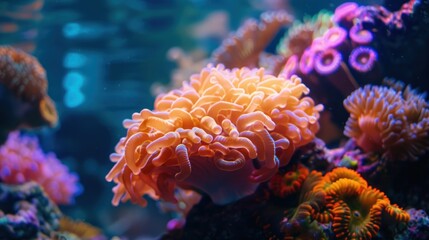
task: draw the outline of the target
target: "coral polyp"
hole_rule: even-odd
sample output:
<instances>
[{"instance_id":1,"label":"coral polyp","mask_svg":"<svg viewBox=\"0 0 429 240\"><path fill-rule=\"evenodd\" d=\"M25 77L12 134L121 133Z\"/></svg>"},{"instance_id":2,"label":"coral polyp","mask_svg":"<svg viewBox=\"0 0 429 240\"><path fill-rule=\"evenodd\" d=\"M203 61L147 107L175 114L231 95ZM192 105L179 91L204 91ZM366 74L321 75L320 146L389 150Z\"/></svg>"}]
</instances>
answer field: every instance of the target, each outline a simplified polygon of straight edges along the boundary
<instances>
[{"instance_id":1,"label":"coral polyp","mask_svg":"<svg viewBox=\"0 0 429 240\"><path fill-rule=\"evenodd\" d=\"M428 105L425 99L425 94L420 94L408 87L403 90L398 84L396 87L374 86L368 85L353 92L344 102L344 106L350 114L350 116L346 124L344 134L356 140L357 144L366 152L376 152L382 154L384 158L392 160L413 160L427 152L429 145L427 134L429 119Z\"/></svg>"},{"instance_id":2,"label":"coral polyp","mask_svg":"<svg viewBox=\"0 0 429 240\"><path fill-rule=\"evenodd\" d=\"M311 141L318 129L319 112L324 108L320 105L315 105L312 99L302 96L308 93L308 89L297 76L287 79L265 74L264 69L251 69L245 68L228 70L221 65L216 67L209 65L198 74L192 76L190 81L184 83L183 87L158 97L153 111L146 109L134 114L132 120L127 120L123 123L128 130L127 136L120 141L111 157L116 164L106 178L116 182L114 204L118 204L120 200L130 199L143 205L147 202L141 196L148 195L156 199L160 198L169 201L175 201L173 191L176 186L184 188L196 188L209 194L215 203L227 203L253 193L259 183L269 180L277 171L279 166L288 164L294 149Z\"/></svg>"},{"instance_id":3,"label":"coral polyp","mask_svg":"<svg viewBox=\"0 0 429 240\"><path fill-rule=\"evenodd\" d=\"M322 223L331 223L333 232L337 239L371 239L377 235L380 230L383 215L389 216L393 222L407 222L410 218L409 214L395 204L391 204L389 199L384 193L377 189L368 186L366 181L355 171L344 168L336 168L322 177L320 173L313 171L304 182L300 199L300 204L296 210L294 216L289 219L285 219L283 225L286 236L291 236L292 232L298 229L301 231L309 231L311 224L315 221ZM295 222L297 226L295 230L287 227Z\"/></svg>"}]
</instances>

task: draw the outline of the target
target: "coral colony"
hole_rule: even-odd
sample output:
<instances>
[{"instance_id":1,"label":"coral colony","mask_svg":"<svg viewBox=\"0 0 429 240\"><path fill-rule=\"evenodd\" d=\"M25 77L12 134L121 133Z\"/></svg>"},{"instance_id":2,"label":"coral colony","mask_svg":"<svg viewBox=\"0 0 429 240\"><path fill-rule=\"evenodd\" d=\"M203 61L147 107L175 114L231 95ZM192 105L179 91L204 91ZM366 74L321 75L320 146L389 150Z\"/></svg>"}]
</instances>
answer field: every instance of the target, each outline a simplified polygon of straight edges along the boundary
<instances>
[{"instance_id":1,"label":"coral colony","mask_svg":"<svg viewBox=\"0 0 429 240\"><path fill-rule=\"evenodd\" d=\"M398 78L386 65L386 51L397 51L394 45L383 46L385 41L393 42L398 32L406 33L428 7L428 3L410 0L392 12L381 6L362 6L349 2L338 7L333 15L323 12L313 18L294 23L279 44L277 53L265 53L265 49L279 29L294 22L292 17L283 11L264 13L259 21L249 20L214 52L210 64L183 82L182 86L157 96L153 110L143 109L122 123L128 132L119 142L110 158L115 164L105 178L115 183L113 205L128 201L143 206L147 205L146 196L159 201L161 208L177 212L176 218L169 222L164 239L404 239L410 236L428 236L423 222L427 221L427 205L412 206L406 199L390 193L399 190L378 184L377 180L392 181L391 174L398 174L397 164L423 162L429 146L428 130L429 110L425 95L409 86L418 84L406 78L399 81L385 78ZM321 115L334 108L330 116L334 124L341 125L348 140L334 149L328 149L322 139L317 138L318 131L326 125L320 121ZM415 37L427 40L427 35L423 33ZM419 192L404 192L404 195L415 195ZM424 183L417 188L424 192ZM411 207L424 208L417 211Z\"/></svg>"},{"instance_id":2,"label":"coral colony","mask_svg":"<svg viewBox=\"0 0 429 240\"><path fill-rule=\"evenodd\" d=\"M314 17L298 21L283 10L261 14L260 20L248 20L214 52L206 65L184 80L181 86L157 96L153 109L143 108L122 122L127 133L119 141L110 157L113 164L105 179L114 183L112 204L116 206L123 202L130 202L146 208L149 199L155 200L162 211L173 213L162 239L429 239L429 195L423 194L429 185L427 178L429 139L429 105L426 99L427 84L421 81L428 76L427 59L429 35L423 18L429 14L428 1L405 1L386 1L386 6L361 6L351 1L338 6L333 14L323 11ZM54 126L58 119L54 103L47 94L47 82L44 69L34 57L10 47L0 47L0 84L1 108L0 132L3 144L0 149L0 239L105 239L99 229L64 216L55 204L69 204L80 190L77 176L69 171L54 155L43 153L35 138L22 135L15 131L46 126ZM283 27L289 28L278 44L276 52L264 52ZM329 128L340 128L344 135L332 136L335 132L320 134ZM177 72L190 73L188 68ZM394 56L406 56L398 60ZM196 66L182 65L191 69Z\"/></svg>"},{"instance_id":3,"label":"coral colony","mask_svg":"<svg viewBox=\"0 0 429 240\"><path fill-rule=\"evenodd\" d=\"M123 123L128 129L127 137L120 141L111 157L116 163L106 179L116 181L114 204L129 199L142 205L147 204L141 196L148 195L166 200L175 201L174 190L178 187L193 187L201 189L209 195L215 203L223 204L231 202L253 193L260 182L268 181L277 171L279 167L287 165L295 149L311 141L319 127L317 120L323 107L315 104L311 98L301 96L309 91L296 76L288 80L264 74L264 69L252 69L245 68L229 70L218 64L218 67L209 66L201 71L200 75L194 75L189 83L178 89L157 98L154 112L144 108L140 113L134 114L132 120L127 120ZM282 133L288 133L289 137L285 137Z\"/></svg>"}]
</instances>

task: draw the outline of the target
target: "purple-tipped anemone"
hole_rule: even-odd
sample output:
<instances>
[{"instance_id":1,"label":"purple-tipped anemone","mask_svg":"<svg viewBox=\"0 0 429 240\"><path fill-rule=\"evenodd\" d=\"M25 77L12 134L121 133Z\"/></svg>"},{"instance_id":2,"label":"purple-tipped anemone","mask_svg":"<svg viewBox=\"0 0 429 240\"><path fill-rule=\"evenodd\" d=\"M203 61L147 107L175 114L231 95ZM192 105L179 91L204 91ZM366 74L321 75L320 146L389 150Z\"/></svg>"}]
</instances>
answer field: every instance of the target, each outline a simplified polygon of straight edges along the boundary
<instances>
[{"instance_id":1,"label":"purple-tipped anemone","mask_svg":"<svg viewBox=\"0 0 429 240\"><path fill-rule=\"evenodd\" d=\"M371 48L367 47L356 47L351 53L349 57L349 63L351 67L355 70L359 72L364 73L368 72L372 70L377 60L377 55L376 51Z\"/></svg>"},{"instance_id":2,"label":"purple-tipped anemone","mask_svg":"<svg viewBox=\"0 0 429 240\"><path fill-rule=\"evenodd\" d=\"M315 58L314 69L315 67L316 73L317 72L322 75L329 75L333 73L340 67L342 59L342 56L337 50L333 49L328 49L323 52L319 53Z\"/></svg>"},{"instance_id":3,"label":"purple-tipped anemone","mask_svg":"<svg viewBox=\"0 0 429 240\"><path fill-rule=\"evenodd\" d=\"M353 18L355 14L354 15L355 12L358 8L359 7L357 3L353 2L345 2L336 8L332 19L336 24L345 19L352 18Z\"/></svg>"},{"instance_id":4,"label":"purple-tipped anemone","mask_svg":"<svg viewBox=\"0 0 429 240\"><path fill-rule=\"evenodd\" d=\"M299 62L299 71L305 75L309 74L314 68L314 52L310 49L306 49L301 57L301 58Z\"/></svg>"},{"instance_id":5,"label":"purple-tipped anemone","mask_svg":"<svg viewBox=\"0 0 429 240\"><path fill-rule=\"evenodd\" d=\"M326 47L329 48L337 48L343 44L345 43L347 37L347 33L343 28L339 27L332 27L325 33L323 37L325 44Z\"/></svg>"},{"instance_id":6,"label":"purple-tipped anemone","mask_svg":"<svg viewBox=\"0 0 429 240\"><path fill-rule=\"evenodd\" d=\"M352 41L360 45L366 45L370 43L373 39L373 36L371 32L362 28L360 25L356 24L352 26L353 27L349 30L349 34Z\"/></svg>"}]
</instances>

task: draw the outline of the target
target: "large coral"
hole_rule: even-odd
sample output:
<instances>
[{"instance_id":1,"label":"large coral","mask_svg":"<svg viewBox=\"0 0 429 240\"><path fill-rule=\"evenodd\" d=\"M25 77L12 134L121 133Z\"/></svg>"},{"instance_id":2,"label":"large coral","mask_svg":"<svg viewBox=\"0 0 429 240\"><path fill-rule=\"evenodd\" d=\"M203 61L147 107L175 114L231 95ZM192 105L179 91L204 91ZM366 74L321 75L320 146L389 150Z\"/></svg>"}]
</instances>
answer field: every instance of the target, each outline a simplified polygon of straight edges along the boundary
<instances>
[{"instance_id":1,"label":"large coral","mask_svg":"<svg viewBox=\"0 0 429 240\"><path fill-rule=\"evenodd\" d=\"M144 109L139 113L133 114L133 119L124 121L124 125L128 130L127 136L121 139L116 147L116 153L111 155L111 160L116 163L106 177L107 181L115 181L113 204L117 205L121 201L131 200L142 205L146 204L143 195L175 202L174 193L175 187L196 188L209 194L215 203L227 203L253 193L259 183L270 179L277 171L278 167L286 165L289 161L295 148L310 142L319 128L318 119L323 106L314 104L313 99L301 95L308 94L309 90L297 77L286 79L265 74L264 69L251 69L245 68L228 70L221 65L215 67L210 65L197 74L192 76L190 82L185 82L182 88L170 92L157 98L155 104L155 110Z\"/></svg>"},{"instance_id":2,"label":"large coral","mask_svg":"<svg viewBox=\"0 0 429 240\"><path fill-rule=\"evenodd\" d=\"M382 154L385 159L394 160L415 160L420 156L427 152L429 145L428 133L429 127L429 109L428 104L425 99L425 94L420 94L408 87L404 88L402 84L396 84L396 87L374 86L368 85L353 92L344 102L344 106L350 114L344 131L345 135L356 140L357 144L367 152L377 152Z\"/></svg>"},{"instance_id":3,"label":"large coral","mask_svg":"<svg viewBox=\"0 0 429 240\"><path fill-rule=\"evenodd\" d=\"M0 181L9 184L22 184L30 181L34 181L41 185L51 199L58 204L68 204L72 202L75 195L81 191L78 182L78 178L76 174L70 173L67 167L61 163L53 153L46 154L42 151L36 138L25 136L20 136L18 132L12 132L9 136L5 144L0 149L0 163L1 167L0 176Z\"/></svg>"}]
</instances>

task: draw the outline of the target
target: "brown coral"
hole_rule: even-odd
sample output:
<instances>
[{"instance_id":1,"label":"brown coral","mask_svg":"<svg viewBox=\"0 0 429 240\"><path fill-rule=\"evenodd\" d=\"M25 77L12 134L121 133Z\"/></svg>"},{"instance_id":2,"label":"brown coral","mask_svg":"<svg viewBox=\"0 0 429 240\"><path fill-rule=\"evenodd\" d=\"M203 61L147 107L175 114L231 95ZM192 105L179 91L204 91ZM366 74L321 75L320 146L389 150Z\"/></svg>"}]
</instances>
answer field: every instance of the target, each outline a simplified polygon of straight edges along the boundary
<instances>
[{"instance_id":1,"label":"brown coral","mask_svg":"<svg viewBox=\"0 0 429 240\"><path fill-rule=\"evenodd\" d=\"M21 50L10 47L0 47L0 85L8 91L8 94L2 94L2 98L10 98L4 101L0 111L8 111L8 118L11 118L18 126L7 125L9 126L2 126L8 130L14 130L20 127L38 127L44 125L48 125L52 126L56 124L58 118L55 106L52 100L47 94L47 83L45 70L35 58ZM7 104L13 105L8 110ZM7 122L4 118L2 122Z\"/></svg>"},{"instance_id":2,"label":"brown coral","mask_svg":"<svg viewBox=\"0 0 429 240\"><path fill-rule=\"evenodd\" d=\"M19 97L29 101L41 100L46 94L47 88L47 83L45 70L35 58L20 50L9 47L0 47L0 69L2 69L0 77L0 83L5 85Z\"/></svg>"}]
</instances>

